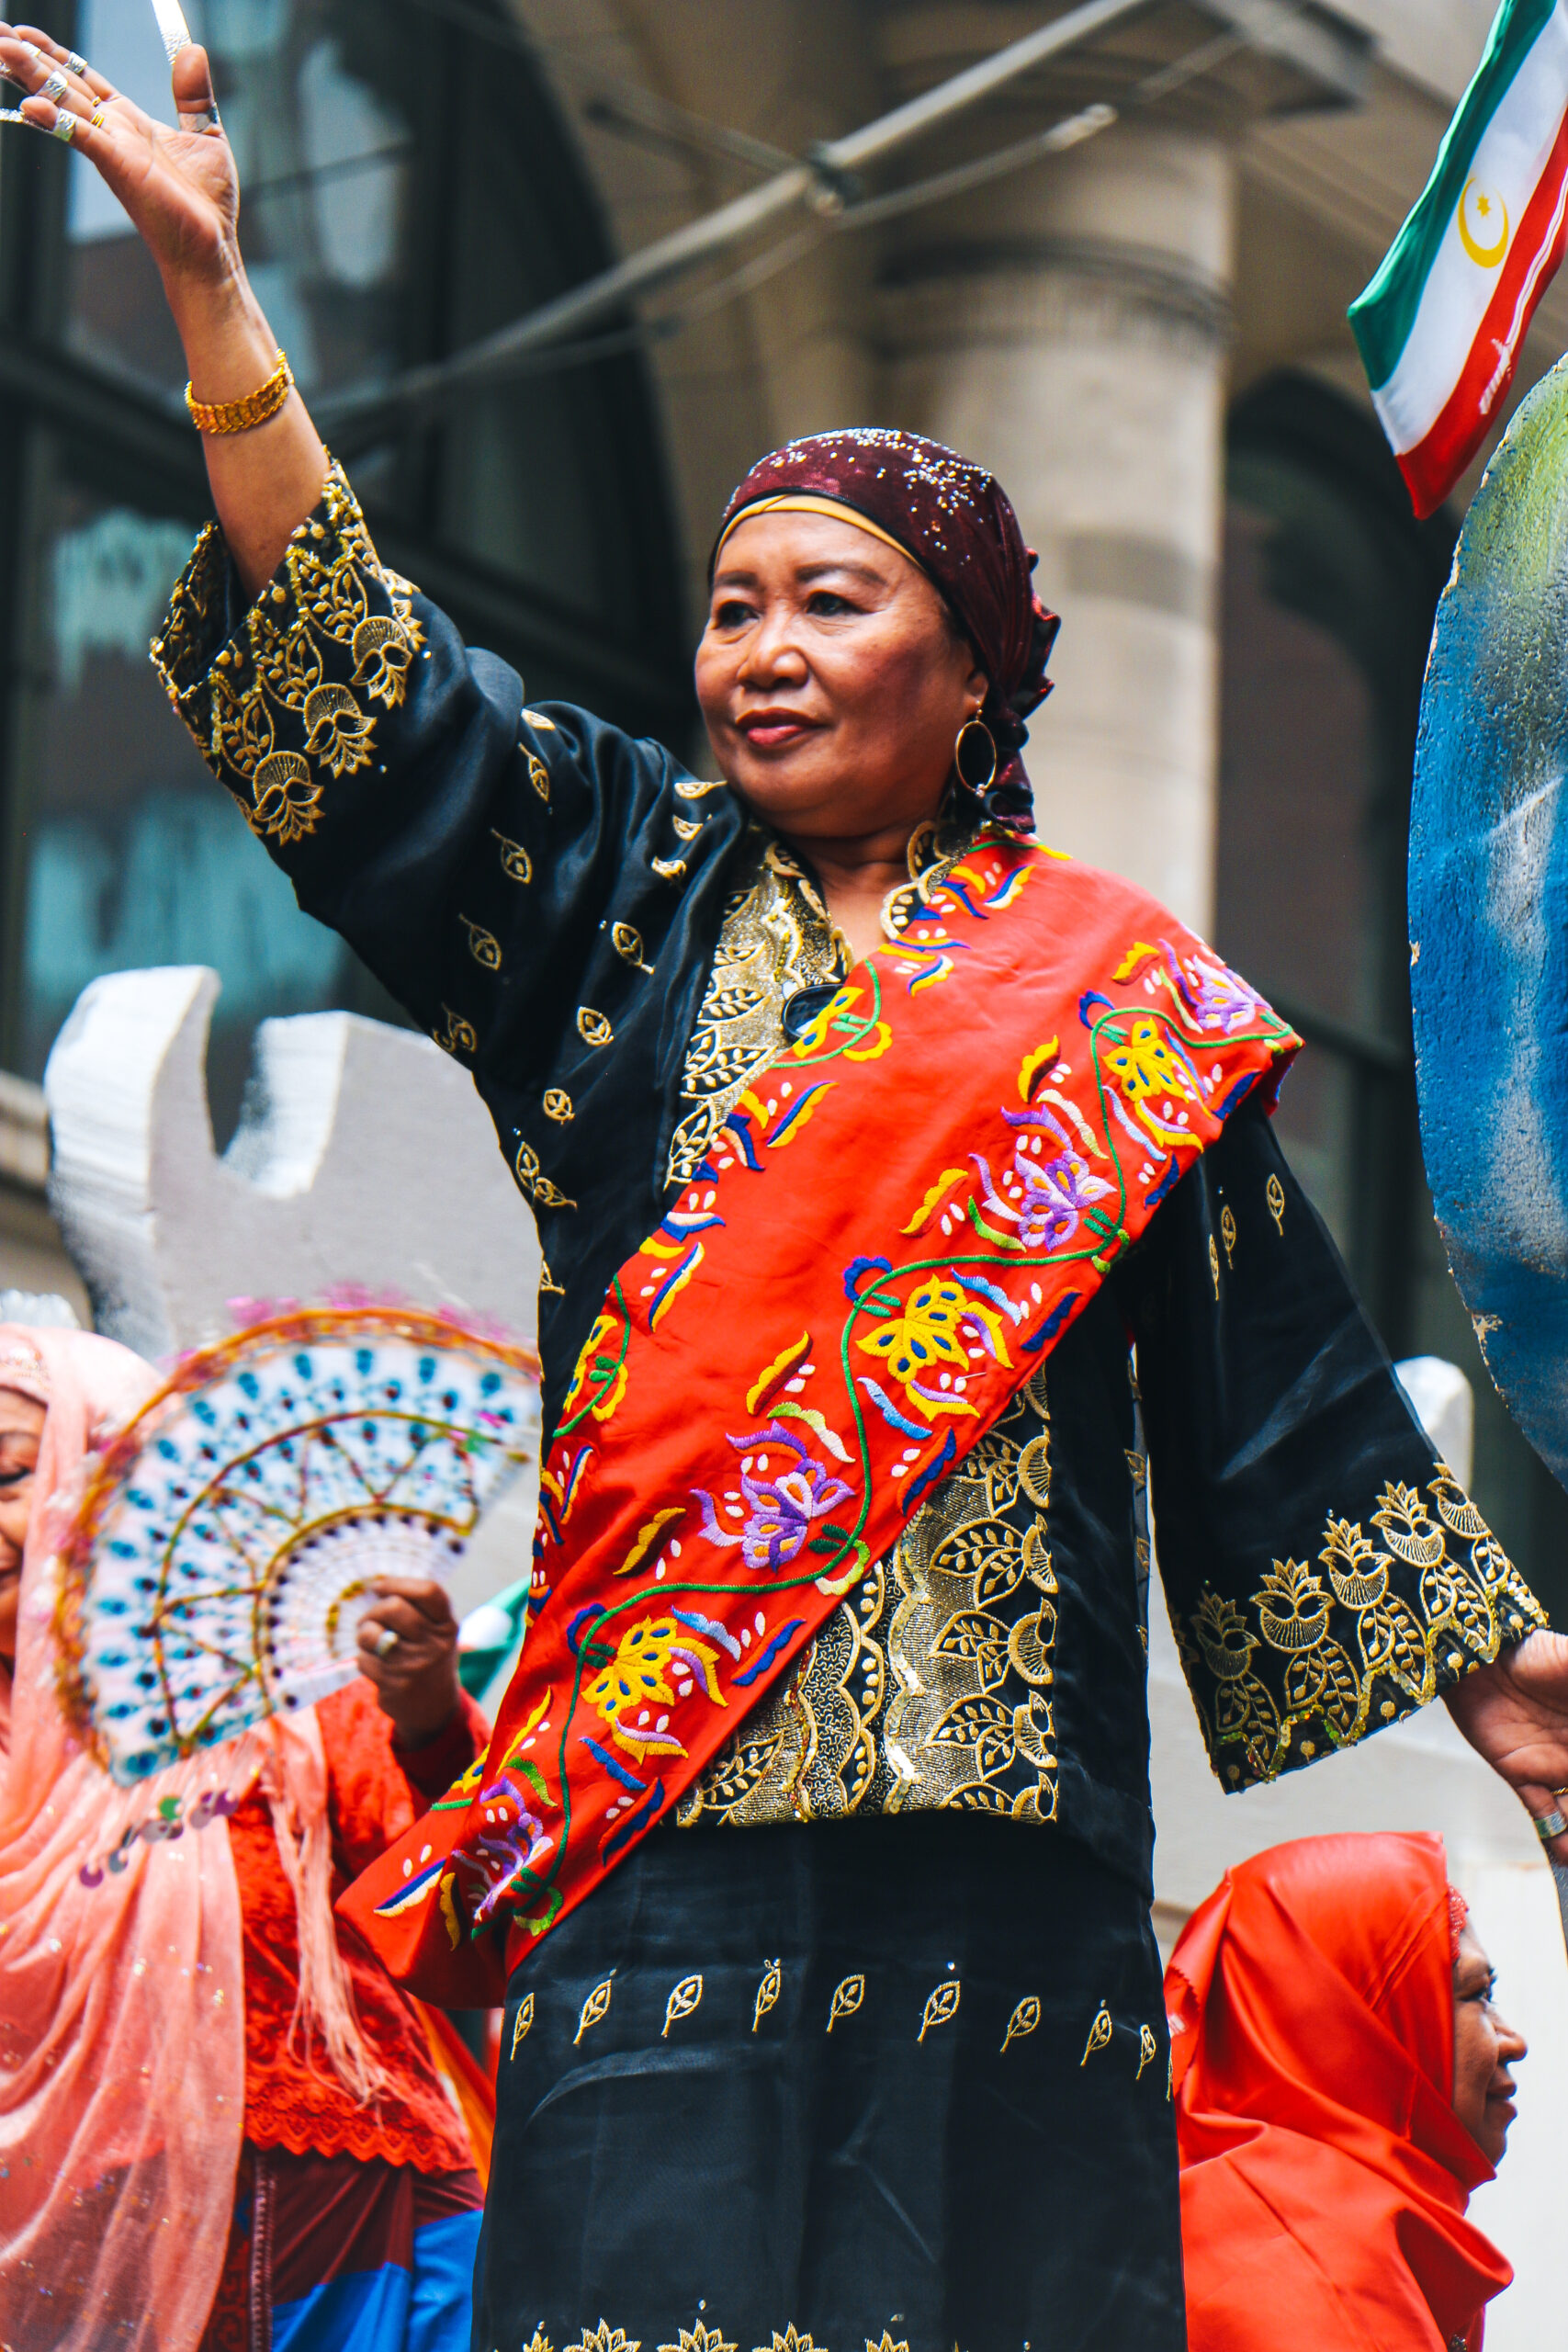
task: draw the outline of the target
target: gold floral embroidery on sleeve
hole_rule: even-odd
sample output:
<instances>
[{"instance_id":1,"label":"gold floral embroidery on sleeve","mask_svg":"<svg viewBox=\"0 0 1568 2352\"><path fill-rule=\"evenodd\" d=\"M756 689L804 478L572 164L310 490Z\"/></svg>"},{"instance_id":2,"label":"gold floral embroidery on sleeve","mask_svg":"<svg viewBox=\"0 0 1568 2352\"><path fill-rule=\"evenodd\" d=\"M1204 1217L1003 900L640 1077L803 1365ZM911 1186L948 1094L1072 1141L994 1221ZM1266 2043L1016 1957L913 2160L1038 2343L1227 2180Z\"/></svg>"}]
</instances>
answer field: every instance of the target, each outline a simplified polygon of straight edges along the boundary
<instances>
[{"instance_id":1,"label":"gold floral embroidery on sleeve","mask_svg":"<svg viewBox=\"0 0 1568 2352\"><path fill-rule=\"evenodd\" d=\"M1216 1770L1230 1787L1249 1787L1346 1746L1429 1702L1440 1690L1546 1621L1539 1603L1448 1468L1439 1464L1426 1494L1399 1481L1384 1485L1369 1525L1328 1514L1316 1566L1276 1559L1247 1605L1207 1590L1176 1634Z\"/></svg>"},{"instance_id":2,"label":"gold floral embroidery on sleeve","mask_svg":"<svg viewBox=\"0 0 1568 2352\"><path fill-rule=\"evenodd\" d=\"M209 767L235 796L254 831L284 847L309 835L318 823L326 782L363 771L372 761L378 714L401 705L413 656L423 642L409 582L381 565L347 480L334 464L326 480L321 512L293 534L277 576L258 598L233 639L205 663L206 647L224 578L222 545L213 528L203 534L172 600L166 628L152 648L153 663Z\"/></svg>"}]
</instances>

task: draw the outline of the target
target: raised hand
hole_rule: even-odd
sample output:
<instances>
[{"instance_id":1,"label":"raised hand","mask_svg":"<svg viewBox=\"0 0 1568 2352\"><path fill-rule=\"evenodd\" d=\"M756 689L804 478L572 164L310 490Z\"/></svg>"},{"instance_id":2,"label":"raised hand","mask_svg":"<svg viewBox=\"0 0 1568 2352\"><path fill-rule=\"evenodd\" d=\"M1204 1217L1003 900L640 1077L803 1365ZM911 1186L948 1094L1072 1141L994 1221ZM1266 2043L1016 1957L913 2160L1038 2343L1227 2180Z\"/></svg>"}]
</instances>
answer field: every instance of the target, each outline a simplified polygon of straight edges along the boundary
<instances>
[{"instance_id":1,"label":"raised hand","mask_svg":"<svg viewBox=\"0 0 1568 2352\"><path fill-rule=\"evenodd\" d=\"M207 53L194 43L178 51L172 66L173 125L157 121L116 91L105 77L38 28L0 24L0 72L26 92L20 114L38 130L68 135L118 199L158 264L168 301L186 352L194 398L209 406L242 401L269 380L276 365L277 345L245 277L238 239L240 192L232 153L218 120ZM310 514L321 496L328 462L324 449L297 390L254 429L204 435L204 455L219 515L243 588L253 598L272 575L294 530Z\"/></svg>"},{"instance_id":2,"label":"raised hand","mask_svg":"<svg viewBox=\"0 0 1568 2352\"><path fill-rule=\"evenodd\" d=\"M239 185L231 151L219 123L207 52L194 43L180 51L171 70L176 127L158 122L121 95L98 73L36 27L0 25L0 70L25 93L20 112L39 130L62 134L69 121L71 143L93 163L147 243L166 279L223 278L236 266Z\"/></svg>"},{"instance_id":3,"label":"raised hand","mask_svg":"<svg viewBox=\"0 0 1568 2352\"><path fill-rule=\"evenodd\" d=\"M1450 1711L1465 1737L1514 1790L1538 1824L1568 1813L1568 1636L1536 1631L1492 1664L1462 1678L1445 1693ZM1567 1830L1547 1844L1552 1859L1568 1864Z\"/></svg>"}]
</instances>

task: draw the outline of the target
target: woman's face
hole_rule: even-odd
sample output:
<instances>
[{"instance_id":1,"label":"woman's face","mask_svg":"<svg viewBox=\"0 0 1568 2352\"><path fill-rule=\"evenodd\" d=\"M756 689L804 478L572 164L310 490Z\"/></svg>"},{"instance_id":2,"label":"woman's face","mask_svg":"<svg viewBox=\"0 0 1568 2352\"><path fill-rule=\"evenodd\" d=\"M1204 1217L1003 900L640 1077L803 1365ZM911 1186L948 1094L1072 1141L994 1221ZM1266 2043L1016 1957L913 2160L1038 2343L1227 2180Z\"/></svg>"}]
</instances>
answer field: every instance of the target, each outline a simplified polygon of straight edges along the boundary
<instances>
[{"instance_id":1,"label":"woman's face","mask_svg":"<svg viewBox=\"0 0 1568 2352\"><path fill-rule=\"evenodd\" d=\"M752 517L734 530L720 552L706 625L695 661L696 689L711 743L725 777L750 805L785 833L805 840L857 840L894 829L907 832L937 812L952 765L955 736L986 694L987 679L954 632L939 593L912 560L852 524L819 514L783 513Z\"/></svg>"},{"instance_id":2,"label":"woman's face","mask_svg":"<svg viewBox=\"0 0 1568 2352\"><path fill-rule=\"evenodd\" d=\"M23 1551L30 1515L33 1480L47 1409L41 1402L0 1386L0 1660L8 1668L14 1663Z\"/></svg>"},{"instance_id":3,"label":"woman's face","mask_svg":"<svg viewBox=\"0 0 1568 2352\"><path fill-rule=\"evenodd\" d=\"M1528 2054L1525 2039L1503 2019L1494 2004L1495 1976L1491 1962L1470 1925L1465 1925L1453 1967L1455 2030L1453 2108L1459 2119L1494 2167L1500 2164L1515 2112L1515 2085L1508 2069Z\"/></svg>"}]
</instances>

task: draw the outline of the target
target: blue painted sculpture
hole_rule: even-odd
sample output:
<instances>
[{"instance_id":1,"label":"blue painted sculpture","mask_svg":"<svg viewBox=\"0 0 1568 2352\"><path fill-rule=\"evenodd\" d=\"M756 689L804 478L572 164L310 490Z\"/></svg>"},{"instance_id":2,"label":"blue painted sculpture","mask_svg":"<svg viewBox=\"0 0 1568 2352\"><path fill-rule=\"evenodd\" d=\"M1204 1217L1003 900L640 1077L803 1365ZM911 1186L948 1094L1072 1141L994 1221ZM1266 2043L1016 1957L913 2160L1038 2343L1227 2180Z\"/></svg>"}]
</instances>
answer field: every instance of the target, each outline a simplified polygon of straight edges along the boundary
<instances>
[{"instance_id":1,"label":"blue painted sculpture","mask_svg":"<svg viewBox=\"0 0 1568 2352\"><path fill-rule=\"evenodd\" d=\"M1493 1378L1511 1413L1562 1484L1568 1486L1568 360L1534 388L1514 418L1471 507L1437 618L1422 702L1412 811L1409 904L1417 1080L1424 1157L1450 1261Z\"/></svg>"}]
</instances>

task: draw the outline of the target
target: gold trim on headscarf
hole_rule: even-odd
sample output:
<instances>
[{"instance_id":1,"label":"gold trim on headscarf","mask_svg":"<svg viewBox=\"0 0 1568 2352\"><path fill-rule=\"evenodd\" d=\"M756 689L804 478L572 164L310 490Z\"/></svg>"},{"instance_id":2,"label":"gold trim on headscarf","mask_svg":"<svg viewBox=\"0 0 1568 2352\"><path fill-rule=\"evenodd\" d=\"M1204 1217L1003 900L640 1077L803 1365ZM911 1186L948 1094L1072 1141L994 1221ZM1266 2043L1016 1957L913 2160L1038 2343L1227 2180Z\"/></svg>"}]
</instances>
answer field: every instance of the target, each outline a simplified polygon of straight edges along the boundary
<instances>
[{"instance_id":1,"label":"gold trim on headscarf","mask_svg":"<svg viewBox=\"0 0 1568 2352\"><path fill-rule=\"evenodd\" d=\"M742 523L760 514L782 512L792 512L819 514L849 524L888 545L918 569L922 569L918 559L888 532L852 506L829 497L805 492L784 492L753 501L737 513L723 533L715 552L715 566L727 540Z\"/></svg>"}]
</instances>

